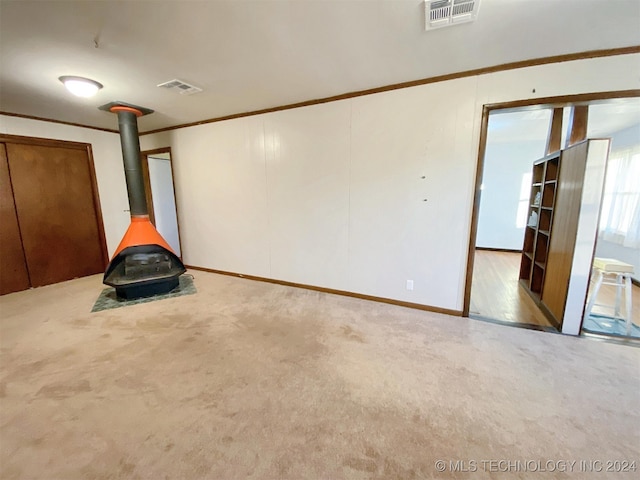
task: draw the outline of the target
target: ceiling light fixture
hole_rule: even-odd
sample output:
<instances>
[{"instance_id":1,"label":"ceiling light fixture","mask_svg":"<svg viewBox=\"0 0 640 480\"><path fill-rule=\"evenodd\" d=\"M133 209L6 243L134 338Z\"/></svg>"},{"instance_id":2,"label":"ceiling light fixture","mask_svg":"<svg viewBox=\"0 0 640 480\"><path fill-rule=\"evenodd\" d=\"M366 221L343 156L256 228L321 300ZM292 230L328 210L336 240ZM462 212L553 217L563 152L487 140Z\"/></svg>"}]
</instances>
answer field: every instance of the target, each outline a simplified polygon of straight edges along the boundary
<instances>
[{"instance_id":1,"label":"ceiling light fixture","mask_svg":"<svg viewBox=\"0 0 640 480\"><path fill-rule=\"evenodd\" d=\"M77 96L87 98L94 96L103 86L103 85L96 81L78 76L62 76L58 79L64 84L68 91Z\"/></svg>"}]
</instances>

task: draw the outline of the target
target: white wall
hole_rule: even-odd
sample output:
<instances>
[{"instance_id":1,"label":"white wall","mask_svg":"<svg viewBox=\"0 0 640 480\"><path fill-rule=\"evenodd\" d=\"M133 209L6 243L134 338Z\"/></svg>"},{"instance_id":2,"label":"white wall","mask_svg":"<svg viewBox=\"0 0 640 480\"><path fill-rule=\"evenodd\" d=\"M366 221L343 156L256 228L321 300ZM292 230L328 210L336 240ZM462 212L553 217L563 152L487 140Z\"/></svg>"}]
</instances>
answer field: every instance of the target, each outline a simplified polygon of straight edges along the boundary
<instances>
[{"instance_id":1,"label":"white wall","mask_svg":"<svg viewBox=\"0 0 640 480\"><path fill-rule=\"evenodd\" d=\"M37 137L86 143L91 143L106 240L109 256L114 252L130 222L129 208L120 143L118 134L91 129L3 115L0 115L0 132L6 134Z\"/></svg>"},{"instance_id":2,"label":"white wall","mask_svg":"<svg viewBox=\"0 0 640 480\"><path fill-rule=\"evenodd\" d=\"M177 256L181 255L173 185L171 161L168 159L152 157L148 157L148 164L154 216L156 228L164 239L169 245Z\"/></svg>"},{"instance_id":3,"label":"white wall","mask_svg":"<svg viewBox=\"0 0 640 480\"><path fill-rule=\"evenodd\" d=\"M473 192L482 108L484 104L539 97L640 88L638 69L640 55L627 55L532 67L426 85L286 111L202 125L142 137L142 149L171 146L184 257L187 264L344 290L456 310L462 309ZM415 281L413 291L405 290L407 278Z\"/></svg>"},{"instance_id":4,"label":"white wall","mask_svg":"<svg viewBox=\"0 0 640 480\"><path fill-rule=\"evenodd\" d=\"M630 149L640 145L640 123L638 123L622 130L620 130L611 134L611 152L615 153L616 151Z\"/></svg>"},{"instance_id":5,"label":"white wall","mask_svg":"<svg viewBox=\"0 0 640 480\"><path fill-rule=\"evenodd\" d=\"M284 111L263 117L265 158L266 200L265 208L268 221L267 237L270 257L270 277L301 283L348 290L349 260L348 252L349 228L350 122L351 114L349 101L330 105L321 105L305 109Z\"/></svg>"},{"instance_id":6,"label":"white wall","mask_svg":"<svg viewBox=\"0 0 640 480\"><path fill-rule=\"evenodd\" d=\"M492 142L489 134L485 156L484 167L476 244L477 247L518 250L522 250L527 209L524 222L520 228L517 224L518 207L520 200L523 177L531 173L534 161L544 156L546 140L503 143ZM530 180L526 187L526 197L528 203L530 188Z\"/></svg>"},{"instance_id":7,"label":"white wall","mask_svg":"<svg viewBox=\"0 0 640 480\"><path fill-rule=\"evenodd\" d=\"M249 117L224 122L199 126L141 137L142 150L171 146L176 198L180 228L183 259L187 264L266 277L270 276L268 214L266 207L266 164L264 151L265 137L262 117Z\"/></svg>"}]
</instances>

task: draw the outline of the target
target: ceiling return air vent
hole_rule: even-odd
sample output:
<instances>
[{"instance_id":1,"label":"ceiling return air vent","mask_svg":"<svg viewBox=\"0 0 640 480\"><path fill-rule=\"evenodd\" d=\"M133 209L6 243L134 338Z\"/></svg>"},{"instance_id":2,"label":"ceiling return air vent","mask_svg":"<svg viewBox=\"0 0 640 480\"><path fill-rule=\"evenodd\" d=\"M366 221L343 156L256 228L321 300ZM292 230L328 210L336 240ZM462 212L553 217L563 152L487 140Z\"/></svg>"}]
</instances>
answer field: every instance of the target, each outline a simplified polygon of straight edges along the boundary
<instances>
[{"instance_id":1,"label":"ceiling return air vent","mask_svg":"<svg viewBox=\"0 0 640 480\"><path fill-rule=\"evenodd\" d=\"M175 79L159 84L156 86L163 88L176 92L182 95L190 95L204 91L200 88L177 79Z\"/></svg>"},{"instance_id":2,"label":"ceiling return air vent","mask_svg":"<svg viewBox=\"0 0 640 480\"><path fill-rule=\"evenodd\" d=\"M480 0L425 0L425 17L426 22L425 29L428 30L474 21L477 16Z\"/></svg>"}]
</instances>

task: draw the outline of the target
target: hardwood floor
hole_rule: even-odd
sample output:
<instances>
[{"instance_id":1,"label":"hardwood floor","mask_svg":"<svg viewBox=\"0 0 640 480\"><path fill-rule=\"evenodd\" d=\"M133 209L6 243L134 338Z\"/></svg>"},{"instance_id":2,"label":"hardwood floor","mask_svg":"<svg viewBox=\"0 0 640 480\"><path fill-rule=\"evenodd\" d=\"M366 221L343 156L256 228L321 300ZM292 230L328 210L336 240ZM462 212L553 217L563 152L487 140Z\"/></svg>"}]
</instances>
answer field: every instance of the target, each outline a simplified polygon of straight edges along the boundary
<instances>
[{"instance_id":1,"label":"hardwood floor","mask_svg":"<svg viewBox=\"0 0 640 480\"><path fill-rule=\"evenodd\" d=\"M538 325L544 327L552 327L552 325L530 297L518 284L518 277L521 257L519 253L476 250L471 295L470 314L507 322ZM633 285L632 290L632 320L636 325L640 325L640 287ZM613 305L615 298L615 286L602 285L596 303ZM611 309L595 306L592 312L596 313L611 314Z\"/></svg>"},{"instance_id":2,"label":"hardwood floor","mask_svg":"<svg viewBox=\"0 0 640 480\"><path fill-rule=\"evenodd\" d=\"M553 327L553 326L531 298L519 285L518 279L521 257L520 253L476 250L471 292L470 315L476 315L502 321L517 323L538 325L544 327Z\"/></svg>"}]
</instances>

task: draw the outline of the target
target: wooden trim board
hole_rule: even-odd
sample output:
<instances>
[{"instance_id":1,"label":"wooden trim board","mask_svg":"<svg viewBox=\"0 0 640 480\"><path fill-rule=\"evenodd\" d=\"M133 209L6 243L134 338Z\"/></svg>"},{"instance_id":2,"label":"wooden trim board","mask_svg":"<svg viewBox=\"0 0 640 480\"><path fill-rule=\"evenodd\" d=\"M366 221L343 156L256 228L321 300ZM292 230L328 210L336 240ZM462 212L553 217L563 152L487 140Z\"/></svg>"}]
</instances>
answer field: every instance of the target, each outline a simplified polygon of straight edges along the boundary
<instances>
[{"instance_id":1,"label":"wooden trim board","mask_svg":"<svg viewBox=\"0 0 640 480\"><path fill-rule=\"evenodd\" d=\"M438 307L386 298L356 293L347 291L291 282L263 277L249 275L190 265L185 265L186 268L206 272L237 277L252 280L299 288L326 293L344 296L383 303L437 313L445 314L455 316L462 316L462 312L458 310L447 309Z\"/></svg>"},{"instance_id":2,"label":"wooden trim board","mask_svg":"<svg viewBox=\"0 0 640 480\"><path fill-rule=\"evenodd\" d=\"M71 126L96 130L111 133L119 134L119 131L114 129L110 129L77 123L65 121L30 115L8 112L4 111L0 111L0 115L8 116L27 119L47 122L61 124Z\"/></svg>"},{"instance_id":3,"label":"wooden trim board","mask_svg":"<svg viewBox=\"0 0 640 480\"><path fill-rule=\"evenodd\" d=\"M498 252L518 253L522 253L522 249L510 249L502 248L482 247L477 247L476 245L475 250L489 251Z\"/></svg>"},{"instance_id":4,"label":"wooden trim board","mask_svg":"<svg viewBox=\"0 0 640 480\"><path fill-rule=\"evenodd\" d=\"M233 119L320 104L343 100L373 94L451 80L492 73L548 64L587 59L630 54L640 53L640 46L587 51L576 53L551 56L514 62L448 74L440 75L432 77L346 93L328 97L300 102L269 108L234 114L147 131L139 134L145 135Z\"/></svg>"},{"instance_id":5,"label":"wooden trim board","mask_svg":"<svg viewBox=\"0 0 640 480\"><path fill-rule=\"evenodd\" d=\"M572 61L640 53L640 45L633 46L596 50L550 56L513 62L437 76L404 82L327 97L257 110L233 114L151 130L139 133L140 136L194 126L267 113L342 100L373 94L473 76L487 74L516 69ZM10 116L86 128L118 134L118 130L35 116L11 112L0 111L0 115ZM544 99L537 99L532 103L525 103L520 106L544 103Z\"/></svg>"},{"instance_id":6,"label":"wooden trim board","mask_svg":"<svg viewBox=\"0 0 640 480\"><path fill-rule=\"evenodd\" d=\"M8 143L32 145L51 147L59 147L72 149L85 150L91 144L85 143L61 140L57 139L42 138L36 137L12 135L0 133L0 142Z\"/></svg>"},{"instance_id":7,"label":"wooden trim board","mask_svg":"<svg viewBox=\"0 0 640 480\"><path fill-rule=\"evenodd\" d=\"M562 125L563 121L563 107L557 107L553 109L551 122L548 134L547 141L546 156L561 150Z\"/></svg>"},{"instance_id":8,"label":"wooden trim board","mask_svg":"<svg viewBox=\"0 0 640 480\"><path fill-rule=\"evenodd\" d=\"M488 132L488 123L490 110L485 106L482 114L480 138L479 142L477 162L475 188L473 199L472 213L470 229L470 238L468 248L466 276L462 315L468 317L470 312L471 292L475 255L475 246L477 238L478 221L481 193L481 187L483 179L484 167L484 161Z\"/></svg>"},{"instance_id":9,"label":"wooden trim board","mask_svg":"<svg viewBox=\"0 0 640 480\"><path fill-rule=\"evenodd\" d=\"M91 181L93 193L93 203L94 209L98 222L99 242L100 240L104 266L105 270L110 260L109 258L105 231L98 186L95 170L94 158L91 144L87 144L86 148L89 160L89 166L91 177Z\"/></svg>"},{"instance_id":10,"label":"wooden trim board","mask_svg":"<svg viewBox=\"0 0 640 480\"><path fill-rule=\"evenodd\" d=\"M565 147L569 147L587 139L587 129L588 121L589 105L572 105L569 123L569 132Z\"/></svg>"},{"instance_id":11,"label":"wooden trim board","mask_svg":"<svg viewBox=\"0 0 640 480\"><path fill-rule=\"evenodd\" d=\"M629 90L610 91L579 94L566 95L547 97L543 97L512 101L484 105L491 111L494 110L514 111L522 109L526 107L547 108L552 108L570 106L578 104L589 104L614 99L640 97L640 89L631 89Z\"/></svg>"}]
</instances>

